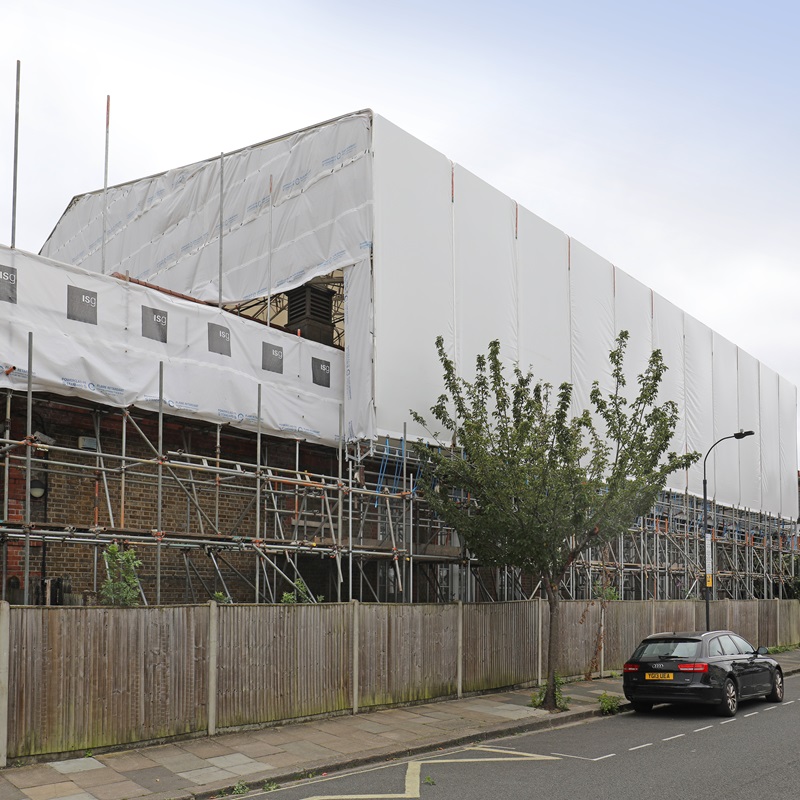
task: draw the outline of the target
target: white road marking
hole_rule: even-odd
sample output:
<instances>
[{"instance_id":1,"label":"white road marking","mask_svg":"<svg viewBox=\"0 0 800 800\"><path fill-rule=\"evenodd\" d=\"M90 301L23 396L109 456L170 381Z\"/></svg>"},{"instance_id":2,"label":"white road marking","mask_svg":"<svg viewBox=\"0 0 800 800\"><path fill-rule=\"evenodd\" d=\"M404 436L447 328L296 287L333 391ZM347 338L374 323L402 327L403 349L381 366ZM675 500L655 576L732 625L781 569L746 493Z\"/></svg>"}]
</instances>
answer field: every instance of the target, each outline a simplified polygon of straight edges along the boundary
<instances>
[{"instance_id":1,"label":"white road marking","mask_svg":"<svg viewBox=\"0 0 800 800\"><path fill-rule=\"evenodd\" d=\"M737 719L729 719L721 722L720 724L726 724L737 721L735 720Z\"/></svg>"},{"instance_id":2,"label":"white road marking","mask_svg":"<svg viewBox=\"0 0 800 800\"><path fill-rule=\"evenodd\" d=\"M794 703L796 701L792 700L786 702L785 705L790 705Z\"/></svg>"},{"instance_id":3,"label":"white road marking","mask_svg":"<svg viewBox=\"0 0 800 800\"><path fill-rule=\"evenodd\" d=\"M675 739L680 738L685 736L685 734L679 734L674 736L673 736L662 739L662 741L670 741Z\"/></svg>"},{"instance_id":4,"label":"white road marking","mask_svg":"<svg viewBox=\"0 0 800 800\"><path fill-rule=\"evenodd\" d=\"M696 729L695 728L694 732L700 732L711 729L714 726L709 726L711 725Z\"/></svg>"},{"instance_id":5,"label":"white road marking","mask_svg":"<svg viewBox=\"0 0 800 800\"><path fill-rule=\"evenodd\" d=\"M743 715L745 716L745 718L757 715L760 712L752 712L748 714Z\"/></svg>"},{"instance_id":6,"label":"white road marking","mask_svg":"<svg viewBox=\"0 0 800 800\"><path fill-rule=\"evenodd\" d=\"M652 746L652 743L648 743L637 746L629 748L629 751L632 751Z\"/></svg>"},{"instance_id":7,"label":"white road marking","mask_svg":"<svg viewBox=\"0 0 800 800\"><path fill-rule=\"evenodd\" d=\"M551 755L559 757L571 758L580 760L584 760L588 761L595 762L606 759L612 757L616 755L615 753L608 754L600 757L594 758L583 757L574 755L556 753L552 753Z\"/></svg>"},{"instance_id":8,"label":"white road marking","mask_svg":"<svg viewBox=\"0 0 800 800\"><path fill-rule=\"evenodd\" d=\"M767 711L775 710L776 706L771 706L773 707L769 707L763 710Z\"/></svg>"},{"instance_id":9,"label":"white road marking","mask_svg":"<svg viewBox=\"0 0 800 800\"><path fill-rule=\"evenodd\" d=\"M417 760L408 762L405 780L405 788L403 793L379 794L319 795L307 799L310 800L420 800L420 788L421 768L423 764L433 765L447 763L475 763L505 761L555 760L550 756L522 753L516 750L516 756L512 757L512 751L500 750L496 748L477 746L460 751L496 752L504 754L504 758L435 758Z\"/></svg>"}]
</instances>

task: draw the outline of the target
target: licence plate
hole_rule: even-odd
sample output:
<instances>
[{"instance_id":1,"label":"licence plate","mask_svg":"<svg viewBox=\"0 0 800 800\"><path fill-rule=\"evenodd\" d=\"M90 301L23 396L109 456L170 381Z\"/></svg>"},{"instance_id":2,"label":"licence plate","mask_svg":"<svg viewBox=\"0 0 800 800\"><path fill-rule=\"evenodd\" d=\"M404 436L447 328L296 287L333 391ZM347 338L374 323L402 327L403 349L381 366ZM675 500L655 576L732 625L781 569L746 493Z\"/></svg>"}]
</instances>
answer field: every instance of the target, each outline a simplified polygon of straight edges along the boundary
<instances>
[{"instance_id":1,"label":"licence plate","mask_svg":"<svg viewBox=\"0 0 800 800\"><path fill-rule=\"evenodd\" d=\"M650 672L645 674L645 680L673 680L674 673L670 672Z\"/></svg>"}]
</instances>

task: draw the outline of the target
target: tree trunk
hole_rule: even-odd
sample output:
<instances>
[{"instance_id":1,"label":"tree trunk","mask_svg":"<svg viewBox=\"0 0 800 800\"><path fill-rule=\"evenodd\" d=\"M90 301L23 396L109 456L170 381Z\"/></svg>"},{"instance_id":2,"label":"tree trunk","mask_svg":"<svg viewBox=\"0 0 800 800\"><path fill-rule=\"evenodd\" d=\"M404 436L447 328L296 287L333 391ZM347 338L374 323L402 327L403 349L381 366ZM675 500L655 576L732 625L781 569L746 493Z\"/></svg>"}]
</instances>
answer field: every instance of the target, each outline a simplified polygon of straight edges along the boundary
<instances>
[{"instance_id":1,"label":"tree trunk","mask_svg":"<svg viewBox=\"0 0 800 800\"><path fill-rule=\"evenodd\" d=\"M541 708L552 712L557 710L556 685L556 666L558 655L560 651L560 599L558 586L554 587L546 577L543 581L546 592L550 612L548 644L547 671L546 688Z\"/></svg>"}]
</instances>

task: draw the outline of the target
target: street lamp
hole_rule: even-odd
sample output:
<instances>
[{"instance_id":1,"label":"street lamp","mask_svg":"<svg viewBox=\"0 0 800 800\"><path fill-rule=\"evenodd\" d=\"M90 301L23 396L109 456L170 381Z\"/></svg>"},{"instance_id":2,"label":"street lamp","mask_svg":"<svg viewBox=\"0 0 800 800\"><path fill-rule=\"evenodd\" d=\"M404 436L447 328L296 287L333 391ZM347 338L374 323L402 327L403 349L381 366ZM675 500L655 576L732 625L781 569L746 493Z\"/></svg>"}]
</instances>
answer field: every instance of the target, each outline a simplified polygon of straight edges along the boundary
<instances>
[{"instance_id":1,"label":"street lamp","mask_svg":"<svg viewBox=\"0 0 800 800\"><path fill-rule=\"evenodd\" d=\"M723 437L715 442L708 450L703 461L703 529L705 536L705 576L706 580L705 593L706 631L710 631L710 597L712 585L712 537L707 524L707 488L706 463L709 455L717 444L728 439L740 440L746 437L754 435L754 430L747 431L741 430L735 434Z\"/></svg>"}]
</instances>

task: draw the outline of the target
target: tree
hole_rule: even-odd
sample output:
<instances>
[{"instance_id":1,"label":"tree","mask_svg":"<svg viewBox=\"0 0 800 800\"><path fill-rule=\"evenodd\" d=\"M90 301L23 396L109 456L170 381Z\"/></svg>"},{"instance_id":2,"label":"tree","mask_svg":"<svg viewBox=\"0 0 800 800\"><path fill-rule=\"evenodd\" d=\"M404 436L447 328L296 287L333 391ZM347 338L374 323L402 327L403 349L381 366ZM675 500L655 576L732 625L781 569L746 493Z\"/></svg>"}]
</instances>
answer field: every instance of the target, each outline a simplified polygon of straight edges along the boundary
<instances>
[{"instance_id":1,"label":"tree","mask_svg":"<svg viewBox=\"0 0 800 800\"><path fill-rule=\"evenodd\" d=\"M137 558L134 548L123 549L116 543L110 543L102 554L106 565L107 577L100 589L101 602L105 605L118 606L137 606L139 602L139 584L136 570L143 563Z\"/></svg>"},{"instance_id":2,"label":"tree","mask_svg":"<svg viewBox=\"0 0 800 800\"><path fill-rule=\"evenodd\" d=\"M668 451L679 415L675 401L658 402L659 388L666 368L660 350L653 351L643 372L638 378L638 393L630 402L625 395L624 357L629 335L621 331L610 354L614 390L606 397L595 381L590 396L594 417L588 410L571 417L573 386L564 382L554 395L551 387L515 366L513 380L506 380L498 341L490 342L488 354L476 357L476 377L471 383L459 377L440 336L435 343L444 372L444 392L430 411L449 434L437 450L420 442L414 448L421 462L421 492L434 512L462 536L467 547L483 567L514 566L540 579L550 607L550 624L547 683L543 707L555 710L555 666L560 644L559 605L561 585L571 563L588 548L602 546L625 531L653 505L669 474L688 467L700 457L699 453L680 455ZM425 418L412 411L413 418L428 429Z\"/></svg>"}]
</instances>

